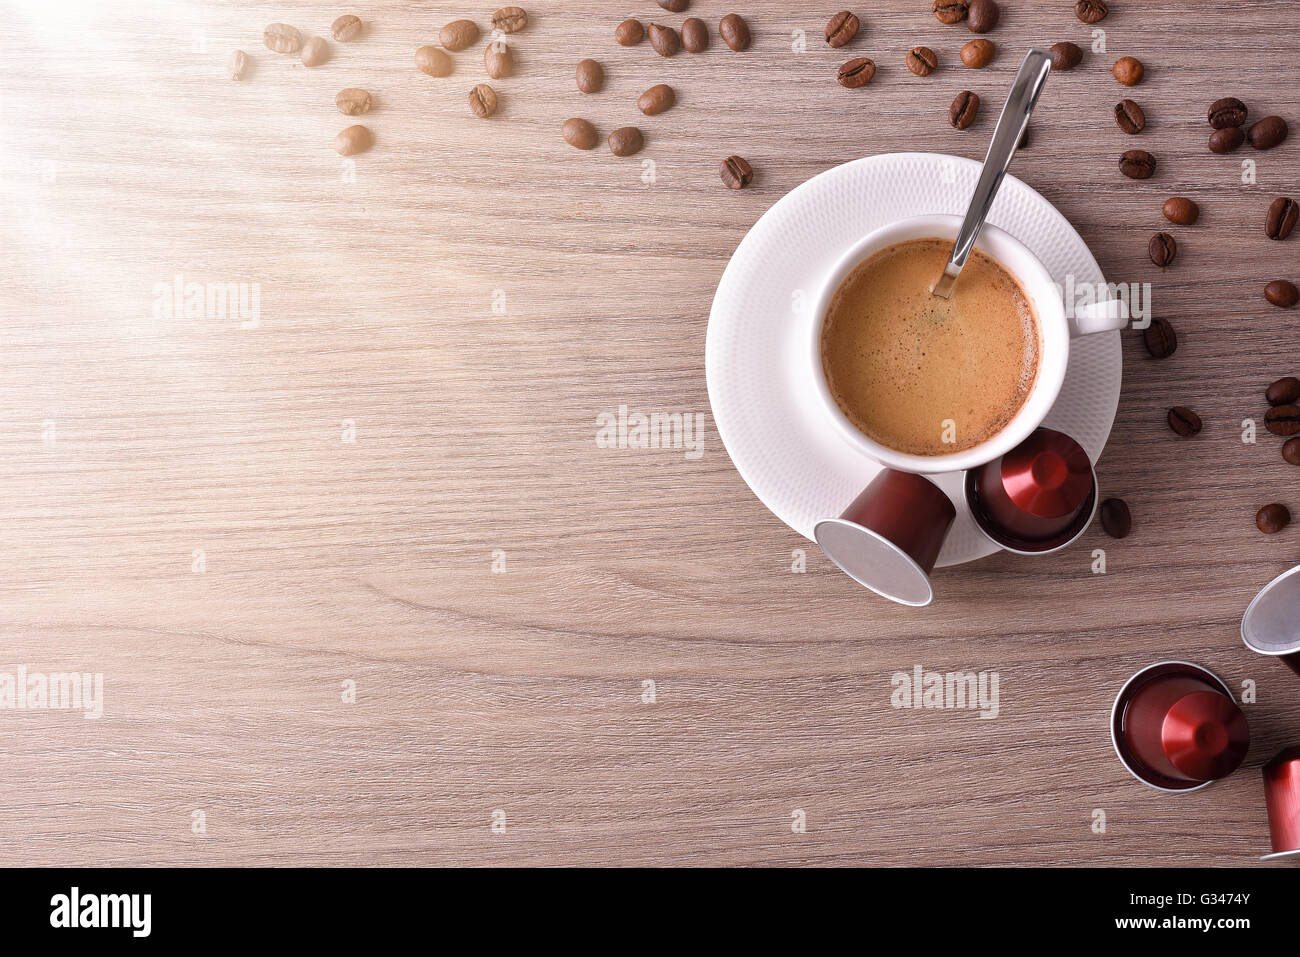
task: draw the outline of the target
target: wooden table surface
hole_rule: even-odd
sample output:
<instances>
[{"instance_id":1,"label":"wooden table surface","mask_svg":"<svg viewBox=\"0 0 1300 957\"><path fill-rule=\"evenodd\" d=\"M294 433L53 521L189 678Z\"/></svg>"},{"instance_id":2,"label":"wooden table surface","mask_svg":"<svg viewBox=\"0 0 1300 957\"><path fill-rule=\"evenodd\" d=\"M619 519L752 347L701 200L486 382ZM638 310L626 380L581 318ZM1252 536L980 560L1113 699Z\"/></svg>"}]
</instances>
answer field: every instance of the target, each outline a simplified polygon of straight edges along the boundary
<instances>
[{"instance_id":1,"label":"wooden table surface","mask_svg":"<svg viewBox=\"0 0 1300 957\"><path fill-rule=\"evenodd\" d=\"M311 3L15 0L0 38L2 60L0 304L6 359L0 386L0 671L102 673L103 717L33 708L0 711L0 834L9 864L1252 864L1269 849L1259 766L1283 745L1300 743L1300 683L1282 667L1242 648L1238 619L1257 588L1300 559L1300 526L1266 538L1253 527L1254 510L1273 500L1300 511L1300 489L1273 436L1243 444L1242 419L1262 421L1264 385L1299 370L1295 315L1262 302L1265 281L1300 277L1300 237L1269 243L1261 227L1270 199L1299 190L1300 145L1209 155L1205 106L1223 94L1300 121L1293 66L1300 25L1281 0L1195 5L1114 0L1101 51L1050 81L1014 170L1076 224L1111 280L1149 282L1181 338L1176 356L1156 363L1124 332L1124 394L1099 477L1134 510L1134 534L1116 542L1094 527L1076 547L1035 561L1002 555L936 574L937 603L913 611L863 591L759 503L732 466L709 413L703 359L709 302L731 252L762 213L807 177L863 155L917 148L982 158L1002 94L1028 46L1093 39L1067 2L1004 2L995 62L977 73L957 61L969 31L936 23L925 0L872 0L855 43L830 51L821 36L832 7L753 0L744 8L693 0L712 28L732 8L750 18L753 49L658 58L648 45L616 47L612 28L624 17L679 24L648 0L613 8L593 0L533 5L494 119L472 118L465 95L483 76L481 39L442 81L415 72L411 53L457 16L488 24L492 4L369 2L349 8ZM1117 688L1139 667L1170 657L1206 664L1238 691L1253 687L1251 752L1240 772L1193 795L1164 795L1132 780L1113 754L1106 723ZM1000 713L891 708L892 674L923 669L999 673ZM630 411L705 413L704 455L597 447L597 416ZM366 20L367 33L315 70L262 47L262 26L280 20L317 35L347 11ZM257 318L167 316L176 276L182 284L247 284L259 294ZM346 164L332 149L335 91L348 85L373 91L375 148ZM645 128L648 148L635 159L570 149L558 135L567 116ZM1163 275L1145 257L1165 197L1178 193L1201 202L1201 223L1176 230L1180 259ZM968 132L948 128L946 106L961 88L981 93L987 107ZM834 69L853 54L874 57L880 72L865 90L839 89ZM677 87L679 106L654 119L636 112L635 95L657 81ZM1135 139L1117 130L1110 109L1125 94L1145 106L1149 128ZM733 152L753 162L753 188L722 190L716 164ZM1115 160L1133 146L1160 157L1154 179L1124 180ZM1196 408L1206 431L1181 441L1163 423L1170 404ZM606 64L606 91L580 95L572 71L588 55ZM931 45L942 66L922 80L902 66L911 45ZM1109 74L1124 53L1145 61L1147 80L1126 91ZM224 78L233 48L254 60L243 82ZM1106 549L1107 574L1092 574L1092 549Z\"/></svg>"}]
</instances>

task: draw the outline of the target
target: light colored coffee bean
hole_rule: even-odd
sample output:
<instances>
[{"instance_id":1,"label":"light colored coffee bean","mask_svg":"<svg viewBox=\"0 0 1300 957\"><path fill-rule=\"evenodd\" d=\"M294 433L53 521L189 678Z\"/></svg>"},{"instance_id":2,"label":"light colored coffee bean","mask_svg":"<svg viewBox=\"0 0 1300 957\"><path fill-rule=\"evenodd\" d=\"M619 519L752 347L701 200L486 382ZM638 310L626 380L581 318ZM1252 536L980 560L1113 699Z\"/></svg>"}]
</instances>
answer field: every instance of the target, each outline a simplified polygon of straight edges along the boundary
<instances>
[{"instance_id":1,"label":"light colored coffee bean","mask_svg":"<svg viewBox=\"0 0 1300 957\"><path fill-rule=\"evenodd\" d=\"M477 41L479 34L479 28L472 20L460 19L447 24L440 30L439 39L443 47L450 51L457 52L467 48Z\"/></svg>"},{"instance_id":2,"label":"light colored coffee bean","mask_svg":"<svg viewBox=\"0 0 1300 957\"><path fill-rule=\"evenodd\" d=\"M242 79L248 69L249 59L247 55L241 50L234 50L231 55L228 62L227 73L229 79L234 80L238 80Z\"/></svg>"},{"instance_id":3,"label":"light colored coffee bean","mask_svg":"<svg viewBox=\"0 0 1300 957\"><path fill-rule=\"evenodd\" d=\"M514 59L512 49L503 41L494 41L485 48L484 55L484 66L489 76L494 79L499 79L510 76L514 73Z\"/></svg>"},{"instance_id":4,"label":"light colored coffee bean","mask_svg":"<svg viewBox=\"0 0 1300 957\"><path fill-rule=\"evenodd\" d=\"M491 18L493 28L505 34L512 34L525 29L528 23L528 17L526 11L517 6L507 6L496 11Z\"/></svg>"},{"instance_id":5,"label":"light colored coffee bean","mask_svg":"<svg viewBox=\"0 0 1300 957\"><path fill-rule=\"evenodd\" d=\"M624 157L634 155L642 149L644 144L644 138L640 128L628 126L615 129L608 137L608 144L611 151L615 156Z\"/></svg>"},{"instance_id":6,"label":"light colored coffee bean","mask_svg":"<svg viewBox=\"0 0 1300 957\"><path fill-rule=\"evenodd\" d=\"M334 146L339 155L350 156L368 150L373 144L373 135L369 128L361 125L354 125L343 130L335 136Z\"/></svg>"},{"instance_id":7,"label":"light colored coffee bean","mask_svg":"<svg viewBox=\"0 0 1300 957\"><path fill-rule=\"evenodd\" d=\"M598 135L596 129L589 121L579 118L569 118L562 124L562 135L565 141L576 148L583 150L590 150L598 144Z\"/></svg>"},{"instance_id":8,"label":"light colored coffee bean","mask_svg":"<svg viewBox=\"0 0 1300 957\"><path fill-rule=\"evenodd\" d=\"M454 68L453 60L442 50L437 47L426 45L417 49L414 56L415 65L421 72L434 77L445 77L450 75Z\"/></svg>"},{"instance_id":9,"label":"light colored coffee bean","mask_svg":"<svg viewBox=\"0 0 1300 957\"><path fill-rule=\"evenodd\" d=\"M658 84L646 90L638 99L637 106L646 115L657 115L672 107L675 103L675 91L668 84Z\"/></svg>"},{"instance_id":10,"label":"light colored coffee bean","mask_svg":"<svg viewBox=\"0 0 1300 957\"><path fill-rule=\"evenodd\" d=\"M299 31L291 25L280 23L272 23L264 29L264 43L266 47L274 52L284 54L292 54L297 52L301 49L303 40Z\"/></svg>"},{"instance_id":11,"label":"light colored coffee bean","mask_svg":"<svg viewBox=\"0 0 1300 957\"><path fill-rule=\"evenodd\" d=\"M347 88L340 91L336 96L336 106L342 114L352 116L366 114L372 107L372 97L368 91L357 88Z\"/></svg>"},{"instance_id":12,"label":"light colored coffee bean","mask_svg":"<svg viewBox=\"0 0 1300 957\"><path fill-rule=\"evenodd\" d=\"M479 84L472 89L469 95L469 102L471 110L477 117L486 118L491 116L497 111L498 103L498 98L494 89L489 84Z\"/></svg>"},{"instance_id":13,"label":"light colored coffee bean","mask_svg":"<svg viewBox=\"0 0 1300 957\"><path fill-rule=\"evenodd\" d=\"M588 94L597 92L603 87L605 77L603 68L600 63L592 59L584 59L578 65L576 71L576 82L580 91Z\"/></svg>"},{"instance_id":14,"label":"light colored coffee bean","mask_svg":"<svg viewBox=\"0 0 1300 957\"><path fill-rule=\"evenodd\" d=\"M331 29L333 38L339 42L349 42L358 38L362 31L363 23L356 15L343 15L334 20Z\"/></svg>"},{"instance_id":15,"label":"light colored coffee bean","mask_svg":"<svg viewBox=\"0 0 1300 957\"><path fill-rule=\"evenodd\" d=\"M319 37L312 37L303 45L301 53L301 62L308 67L314 67L324 64L330 57L330 49L327 41Z\"/></svg>"}]
</instances>

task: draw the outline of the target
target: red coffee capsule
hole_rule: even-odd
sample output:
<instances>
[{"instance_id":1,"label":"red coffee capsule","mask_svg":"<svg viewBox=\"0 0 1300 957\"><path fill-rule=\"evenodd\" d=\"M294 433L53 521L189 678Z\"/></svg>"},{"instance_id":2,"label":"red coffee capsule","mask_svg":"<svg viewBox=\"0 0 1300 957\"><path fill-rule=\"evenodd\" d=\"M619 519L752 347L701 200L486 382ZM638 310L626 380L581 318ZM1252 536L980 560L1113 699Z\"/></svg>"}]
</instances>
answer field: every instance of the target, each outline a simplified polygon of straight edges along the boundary
<instances>
[{"instance_id":1,"label":"red coffee capsule","mask_svg":"<svg viewBox=\"0 0 1300 957\"><path fill-rule=\"evenodd\" d=\"M1262 856L1262 860L1277 859L1300 856L1300 747L1293 746L1283 750L1273 757L1263 768L1265 799L1269 822L1272 853Z\"/></svg>"}]
</instances>

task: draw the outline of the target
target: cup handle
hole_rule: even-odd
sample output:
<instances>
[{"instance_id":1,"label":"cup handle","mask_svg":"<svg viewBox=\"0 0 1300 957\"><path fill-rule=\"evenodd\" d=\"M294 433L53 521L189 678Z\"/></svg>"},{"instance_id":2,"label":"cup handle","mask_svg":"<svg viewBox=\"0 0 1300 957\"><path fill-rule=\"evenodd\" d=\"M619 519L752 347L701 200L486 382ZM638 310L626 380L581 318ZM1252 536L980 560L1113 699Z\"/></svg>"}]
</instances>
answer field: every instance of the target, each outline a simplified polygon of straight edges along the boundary
<instances>
[{"instance_id":1,"label":"cup handle","mask_svg":"<svg viewBox=\"0 0 1300 957\"><path fill-rule=\"evenodd\" d=\"M1128 304L1121 299L1105 299L1076 308L1070 322L1071 337L1077 337L1098 332L1122 329L1130 319Z\"/></svg>"}]
</instances>

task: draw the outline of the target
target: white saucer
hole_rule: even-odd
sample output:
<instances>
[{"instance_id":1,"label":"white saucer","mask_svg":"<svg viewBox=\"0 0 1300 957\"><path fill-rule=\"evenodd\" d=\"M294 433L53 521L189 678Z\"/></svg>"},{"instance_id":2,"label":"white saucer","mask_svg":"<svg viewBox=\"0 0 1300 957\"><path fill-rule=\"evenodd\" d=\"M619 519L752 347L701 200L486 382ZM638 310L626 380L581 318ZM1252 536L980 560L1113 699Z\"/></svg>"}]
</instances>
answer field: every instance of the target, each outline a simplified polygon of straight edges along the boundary
<instances>
[{"instance_id":1,"label":"white saucer","mask_svg":"<svg viewBox=\"0 0 1300 957\"><path fill-rule=\"evenodd\" d=\"M758 498L789 527L811 540L816 521L838 515L882 468L838 436L824 410L814 404L803 331L820 284L843 250L865 234L896 219L931 213L963 214L983 164L943 154L899 153L864 158L825 171L784 196L753 226L733 255L720 282L711 311L706 342L707 383L714 421L736 468ZM1107 440L1117 410L1122 370L1119 332L1103 332L1073 340L1064 386L1044 424L1072 435L1096 462ZM1082 238L1045 198L1011 175L1006 176L988 219L1028 246L1061 284L1072 273L1076 283L1104 283L1104 277ZM958 513L936 565L947 566L978 559L1000 550L979 532L963 500L960 472L932 477L953 501Z\"/></svg>"}]
</instances>

